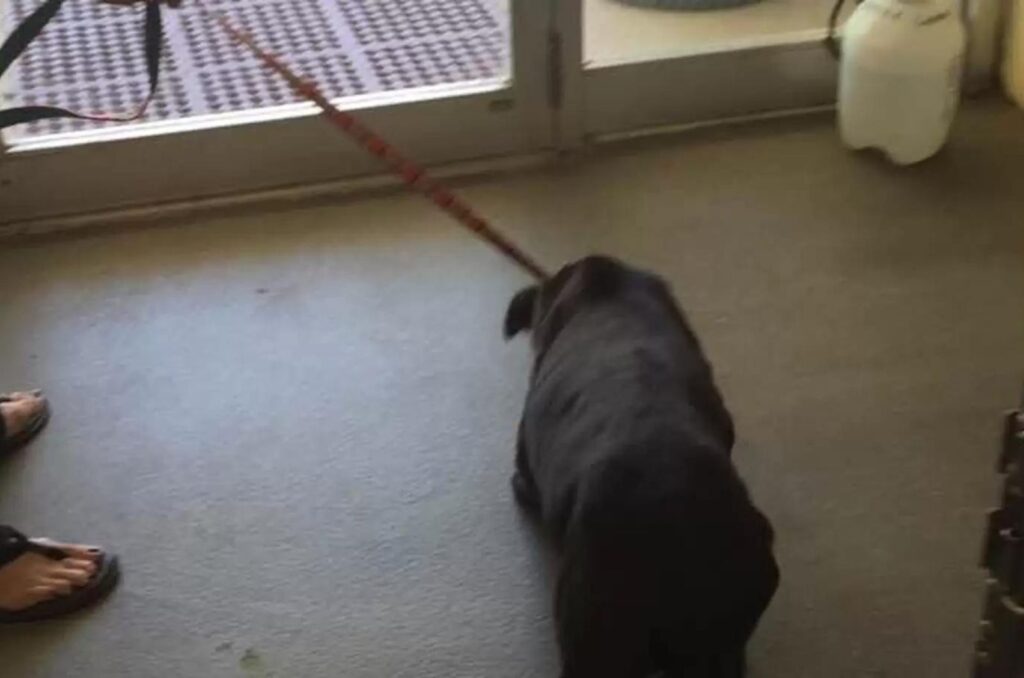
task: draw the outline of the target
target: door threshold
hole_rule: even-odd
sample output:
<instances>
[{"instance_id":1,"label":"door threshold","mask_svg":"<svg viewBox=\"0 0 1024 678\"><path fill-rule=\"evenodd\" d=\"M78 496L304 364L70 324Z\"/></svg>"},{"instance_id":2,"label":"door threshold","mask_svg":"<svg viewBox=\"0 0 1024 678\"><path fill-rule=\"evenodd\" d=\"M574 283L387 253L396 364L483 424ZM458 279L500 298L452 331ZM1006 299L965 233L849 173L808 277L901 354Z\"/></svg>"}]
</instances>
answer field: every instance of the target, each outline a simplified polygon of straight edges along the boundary
<instances>
[{"instance_id":1,"label":"door threshold","mask_svg":"<svg viewBox=\"0 0 1024 678\"><path fill-rule=\"evenodd\" d=\"M378 194L391 194L404 190L404 183L396 175L380 173L348 178L268 189L114 209L31 219L0 225L0 242L76 231L118 229L136 225L173 222L248 209L280 209L318 200L341 200ZM475 177L517 172L543 165L555 157L553 152L532 153L448 163L431 168L430 173L433 177L455 181Z\"/></svg>"},{"instance_id":2,"label":"door threshold","mask_svg":"<svg viewBox=\"0 0 1024 678\"><path fill-rule=\"evenodd\" d=\"M404 183L395 175L379 173L334 180L186 200L178 200L139 206L32 219L0 225L0 242L74 231L120 229L135 225L173 222L242 210L287 208L313 201L330 201L398 193L404 189ZM588 136L584 148L560 153L553 150L446 163L430 168L431 176L452 181L524 171L549 164L560 158L578 156L588 149L609 144L622 144L658 136L679 135L703 130L824 114L835 110L832 104L787 110L767 112L692 123L661 125L622 132L615 132Z\"/></svg>"}]
</instances>

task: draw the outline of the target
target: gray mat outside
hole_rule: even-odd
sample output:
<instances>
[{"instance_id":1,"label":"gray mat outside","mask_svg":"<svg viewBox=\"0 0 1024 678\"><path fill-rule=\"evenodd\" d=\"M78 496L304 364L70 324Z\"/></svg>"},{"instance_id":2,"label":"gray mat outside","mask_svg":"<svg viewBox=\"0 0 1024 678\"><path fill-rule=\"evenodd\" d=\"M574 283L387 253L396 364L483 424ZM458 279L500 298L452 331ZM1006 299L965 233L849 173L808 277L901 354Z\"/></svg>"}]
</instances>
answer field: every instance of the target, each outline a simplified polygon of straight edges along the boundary
<instances>
[{"instance_id":1,"label":"gray mat outside","mask_svg":"<svg viewBox=\"0 0 1024 678\"><path fill-rule=\"evenodd\" d=\"M251 31L261 45L283 56L300 74L317 80L332 98L427 86L507 77L508 70L509 24L506 0L253 0L206 0L210 8L225 12L236 24ZM57 105L84 112L127 112L142 102L148 89L139 10L104 5L95 0L69 0L60 14L17 64L12 82L0 99L3 107L18 105ZM297 101L288 87L266 73L253 59L187 3L178 11L165 11L166 57L159 94L145 122L265 108ZM93 128L111 124L55 119L12 128L12 139ZM11 3L6 22L0 22L0 34L4 34L39 4L34 0L6 0Z\"/></svg>"}]
</instances>

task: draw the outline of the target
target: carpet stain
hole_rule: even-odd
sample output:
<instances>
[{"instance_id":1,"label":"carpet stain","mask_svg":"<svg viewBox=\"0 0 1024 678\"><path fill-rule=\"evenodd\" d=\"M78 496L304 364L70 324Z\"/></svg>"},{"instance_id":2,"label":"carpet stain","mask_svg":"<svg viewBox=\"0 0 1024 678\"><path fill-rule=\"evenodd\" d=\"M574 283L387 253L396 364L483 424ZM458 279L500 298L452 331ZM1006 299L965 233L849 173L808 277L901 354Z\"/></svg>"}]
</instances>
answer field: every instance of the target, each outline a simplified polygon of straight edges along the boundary
<instances>
[{"instance_id":1,"label":"carpet stain","mask_svg":"<svg viewBox=\"0 0 1024 678\"><path fill-rule=\"evenodd\" d=\"M255 649L250 647L246 649L239 661L239 665L246 675L255 678L272 678L274 674L268 670L263 659Z\"/></svg>"}]
</instances>

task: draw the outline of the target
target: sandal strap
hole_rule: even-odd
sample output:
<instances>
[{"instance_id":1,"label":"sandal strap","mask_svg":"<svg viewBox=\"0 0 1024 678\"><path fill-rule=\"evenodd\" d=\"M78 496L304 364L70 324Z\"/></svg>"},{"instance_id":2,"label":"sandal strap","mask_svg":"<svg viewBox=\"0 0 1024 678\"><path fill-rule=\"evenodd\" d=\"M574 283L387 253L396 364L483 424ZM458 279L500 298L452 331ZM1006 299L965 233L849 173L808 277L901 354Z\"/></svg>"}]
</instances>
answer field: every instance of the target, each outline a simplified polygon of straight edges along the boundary
<instances>
[{"instance_id":1,"label":"sandal strap","mask_svg":"<svg viewBox=\"0 0 1024 678\"><path fill-rule=\"evenodd\" d=\"M26 537L12 527L0 525L0 567L1 567L21 556L25 551Z\"/></svg>"},{"instance_id":2,"label":"sandal strap","mask_svg":"<svg viewBox=\"0 0 1024 678\"><path fill-rule=\"evenodd\" d=\"M12 527L0 525L0 567L16 559L27 552L37 553L53 560L62 560L68 557L67 553L60 548L37 543L30 540L23 534Z\"/></svg>"},{"instance_id":3,"label":"sandal strap","mask_svg":"<svg viewBox=\"0 0 1024 678\"><path fill-rule=\"evenodd\" d=\"M70 554L59 548L52 546L37 543L32 541L28 541L26 550L32 552L42 555L52 560L63 560L70 557Z\"/></svg>"}]
</instances>

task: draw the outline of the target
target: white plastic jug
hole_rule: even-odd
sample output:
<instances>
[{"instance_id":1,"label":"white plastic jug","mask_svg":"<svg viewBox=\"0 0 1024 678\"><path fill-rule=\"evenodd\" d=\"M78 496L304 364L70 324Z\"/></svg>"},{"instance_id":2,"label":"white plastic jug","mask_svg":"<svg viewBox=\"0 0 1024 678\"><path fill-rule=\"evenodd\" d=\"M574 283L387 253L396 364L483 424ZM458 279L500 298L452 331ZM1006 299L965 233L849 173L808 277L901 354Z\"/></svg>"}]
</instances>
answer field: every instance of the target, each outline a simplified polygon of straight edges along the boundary
<instances>
[{"instance_id":1,"label":"white plastic jug","mask_svg":"<svg viewBox=\"0 0 1024 678\"><path fill-rule=\"evenodd\" d=\"M855 149L878 148L897 164L910 164L924 160L938 152L947 140L959 101L966 33L953 0L865 0L852 14L843 31L839 94L840 133L845 144Z\"/></svg>"},{"instance_id":2,"label":"white plastic jug","mask_svg":"<svg viewBox=\"0 0 1024 678\"><path fill-rule=\"evenodd\" d=\"M1004 86L1009 96L1020 106L1024 108L1024 0L1012 0L1009 7L1006 27L1005 54L1002 71Z\"/></svg>"}]
</instances>

